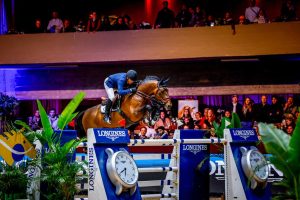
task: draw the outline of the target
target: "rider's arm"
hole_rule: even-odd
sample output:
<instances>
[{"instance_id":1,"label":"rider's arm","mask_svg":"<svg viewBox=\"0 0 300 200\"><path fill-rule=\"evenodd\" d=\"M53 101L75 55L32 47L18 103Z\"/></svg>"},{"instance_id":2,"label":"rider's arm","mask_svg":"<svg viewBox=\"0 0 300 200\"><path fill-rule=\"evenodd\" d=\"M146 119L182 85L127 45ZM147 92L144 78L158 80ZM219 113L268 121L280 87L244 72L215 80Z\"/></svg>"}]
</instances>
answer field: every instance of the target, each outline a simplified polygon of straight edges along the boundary
<instances>
[{"instance_id":1,"label":"rider's arm","mask_svg":"<svg viewBox=\"0 0 300 200\"><path fill-rule=\"evenodd\" d=\"M120 79L118 82L118 93L121 95L125 95L131 93L131 90L129 89L124 89L124 86L126 82L126 78L124 81L124 79Z\"/></svg>"}]
</instances>

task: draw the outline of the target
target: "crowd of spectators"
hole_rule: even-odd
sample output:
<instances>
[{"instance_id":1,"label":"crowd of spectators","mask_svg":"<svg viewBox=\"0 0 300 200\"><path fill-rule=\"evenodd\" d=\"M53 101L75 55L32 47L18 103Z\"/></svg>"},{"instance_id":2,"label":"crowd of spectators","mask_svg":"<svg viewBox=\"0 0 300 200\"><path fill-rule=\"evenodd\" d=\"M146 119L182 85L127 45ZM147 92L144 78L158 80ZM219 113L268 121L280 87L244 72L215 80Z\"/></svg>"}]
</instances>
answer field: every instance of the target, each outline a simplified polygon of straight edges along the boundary
<instances>
[{"instance_id":1,"label":"crowd of spectators","mask_svg":"<svg viewBox=\"0 0 300 200\"><path fill-rule=\"evenodd\" d=\"M291 21L298 20L296 13L295 6L291 0L286 0L282 5L280 13L282 14L275 19L270 19L267 15L264 9L258 6L255 0L250 0L249 7L245 8L245 14L238 17L237 19L233 18L232 13L228 11L224 13L224 17L219 18L207 13L201 6L197 5L188 8L186 4L183 4L180 11L176 13L168 7L168 1L164 1L162 9L158 12L154 24L150 24L149 22L145 21L136 24L129 15L119 16L99 16L97 12L92 10L85 20L81 20L78 22L74 22L70 19L66 18L61 20L57 11L53 11L51 18L48 22L42 22L41 19L37 19L33 22L34 26L27 33L42 33L46 32L50 33L79 32L90 32L120 30L150 29L153 28L170 28L191 27L212 26L225 25L242 24L265 23L269 23L273 21Z\"/></svg>"},{"instance_id":2,"label":"crowd of spectators","mask_svg":"<svg viewBox=\"0 0 300 200\"><path fill-rule=\"evenodd\" d=\"M201 129L207 131L207 136L216 137L216 125L220 125L223 117L231 120L232 113L236 113L239 117L242 127L247 128L253 128L257 129L258 122L271 123L273 124L278 128L282 130L287 134L292 135L295 128L296 121L299 115L300 109L299 105L295 105L293 96L289 96L285 102L280 102L277 95L272 96L271 104L267 104L268 100L266 95L262 95L260 102L254 103L254 101L247 97L241 103L239 100L237 95L232 95L232 103L218 107L208 107L194 113L192 113L192 107L186 106L179 112L177 117L173 117L165 111L161 109L159 117L152 127L141 122L138 126L132 128L130 135L132 139L161 139L172 138L175 130L180 129L190 130L192 129L197 130Z\"/></svg>"}]
</instances>

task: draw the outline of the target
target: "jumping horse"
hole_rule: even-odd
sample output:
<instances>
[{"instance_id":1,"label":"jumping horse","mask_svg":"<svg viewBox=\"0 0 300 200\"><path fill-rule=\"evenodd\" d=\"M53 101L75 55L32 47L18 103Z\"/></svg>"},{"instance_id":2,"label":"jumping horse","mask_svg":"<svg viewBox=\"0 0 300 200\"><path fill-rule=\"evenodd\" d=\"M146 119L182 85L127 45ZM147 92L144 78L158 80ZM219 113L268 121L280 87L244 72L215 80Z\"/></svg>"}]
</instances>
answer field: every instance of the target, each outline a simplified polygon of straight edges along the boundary
<instances>
[{"instance_id":1,"label":"jumping horse","mask_svg":"<svg viewBox=\"0 0 300 200\"><path fill-rule=\"evenodd\" d=\"M134 124L135 124L144 119L149 112L148 107L147 106L155 103L160 105L166 109L166 110L170 110L172 105L166 85L168 79L160 79L155 76L148 76L142 81L137 85L137 92L130 94L128 94L123 97L122 98L119 111L111 111L111 124L106 123L103 119L104 115L100 110L101 104L97 105L86 110L77 120L77 124L81 124L84 131L86 132L88 128L117 128L123 126L119 123L125 120L125 126L122 127L127 128Z\"/></svg>"}]
</instances>

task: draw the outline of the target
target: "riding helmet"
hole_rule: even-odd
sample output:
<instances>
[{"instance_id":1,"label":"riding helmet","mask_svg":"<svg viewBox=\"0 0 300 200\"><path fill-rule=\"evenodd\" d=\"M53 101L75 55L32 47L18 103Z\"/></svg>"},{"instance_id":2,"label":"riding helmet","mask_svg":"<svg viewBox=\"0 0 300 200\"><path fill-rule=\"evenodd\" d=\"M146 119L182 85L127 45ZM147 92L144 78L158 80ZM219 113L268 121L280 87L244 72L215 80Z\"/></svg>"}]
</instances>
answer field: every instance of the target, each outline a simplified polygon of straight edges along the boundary
<instances>
[{"instance_id":1,"label":"riding helmet","mask_svg":"<svg viewBox=\"0 0 300 200\"><path fill-rule=\"evenodd\" d=\"M128 78L132 80L135 81L137 80L137 72L134 70L130 70L126 73L127 77Z\"/></svg>"}]
</instances>

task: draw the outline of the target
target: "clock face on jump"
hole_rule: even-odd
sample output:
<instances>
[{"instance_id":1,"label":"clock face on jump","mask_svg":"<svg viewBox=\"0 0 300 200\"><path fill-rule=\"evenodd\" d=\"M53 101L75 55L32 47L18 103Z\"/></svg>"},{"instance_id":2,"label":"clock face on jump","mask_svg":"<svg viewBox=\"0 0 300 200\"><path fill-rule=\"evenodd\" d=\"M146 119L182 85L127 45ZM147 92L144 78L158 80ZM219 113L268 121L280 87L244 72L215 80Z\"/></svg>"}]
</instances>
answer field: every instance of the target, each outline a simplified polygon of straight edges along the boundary
<instances>
[{"instance_id":1,"label":"clock face on jump","mask_svg":"<svg viewBox=\"0 0 300 200\"><path fill-rule=\"evenodd\" d=\"M124 152L120 152L116 155L115 159L115 163L116 171L118 175L122 181L128 184L133 184L137 181L138 175L137 177L138 171L137 166L130 155Z\"/></svg>"},{"instance_id":2,"label":"clock face on jump","mask_svg":"<svg viewBox=\"0 0 300 200\"><path fill-rule=\"evenodd\" d=\"M254 174L260 179L265 180L263 179L267 179L268 175L268 166L267 162L262 154L255 150L250 152L250 163L251 169L252 169Z\"/></svg>"}]
</instances>

